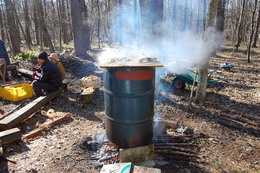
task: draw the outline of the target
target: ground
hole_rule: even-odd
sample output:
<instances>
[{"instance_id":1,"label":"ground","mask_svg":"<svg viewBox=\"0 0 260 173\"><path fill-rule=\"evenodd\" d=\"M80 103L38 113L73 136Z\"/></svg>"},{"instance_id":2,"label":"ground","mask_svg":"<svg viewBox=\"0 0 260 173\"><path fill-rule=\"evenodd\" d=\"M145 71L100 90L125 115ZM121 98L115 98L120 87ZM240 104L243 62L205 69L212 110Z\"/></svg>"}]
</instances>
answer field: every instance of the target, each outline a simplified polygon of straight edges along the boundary
<instances>
[{"instance_id":1,"label":"ground","mask_svg":"<svg viewBox=\"0 0 260 173\"><path fill-rule=\"evenodd\" d=\"M242 49L238 52L232 53L233 48L227 46L217 52L210 62L210 69L217 69L221 63L226 62L230 63L235 66L229 71L222 70L219 72L214 73L212 77L225 79L228 80L221 85L210 86L207 90L206 104L201 107L193 103L188 87L184 90L174 90L171 83L172 76L161 76L160 81L160 87L157 88L155 103L155 116L165 122L167 135L172 136L191 135L195 137L188 142L196 145L196 158L178 157L175 155L157 153L157 157L161 157L168 163L164 165L155 165L164 172L238 172L260 172L259 120L260 100L260 59L259 48L253 49L251 63L247 63L246 52ZM4 154L0 161L0 172L15 172L19 173L30 172L99 172L102 164L106 164L109 162L103 162L100 164L96 164L97 161L88 161L91 152L82 146L82 140L87 136L96 136L105 134L105 125L103 91L97 90L91 104L85 105L81 104L79 94L83 90L79 86L79 79L85 76L91 75L95 75L102 78L102 70L98 69L92 61L81 59L68 54L63 54L61 61L64 65L68 75L65 81L68 85L68 90L64 91L62 95L52 101L21 124L18 127L24 135L35 129L40 125L51 121L57 117L65 115L71 115L72 119L61 123L47 129L36 137L26 141L20 141L9 145L3 146ZM0 102L1 109L8 112L27 104L35 98L34 97L23 101L15 102L8 101L1 99ZM48 118L44 113L53 108L57 115L53 118ZM30 62L21 62L20 67L31 69L34 65ZM31 82L22 77L15 80ZM180 127L187 128L184 132L177 131Z\"/></svg>"}]
</instances>

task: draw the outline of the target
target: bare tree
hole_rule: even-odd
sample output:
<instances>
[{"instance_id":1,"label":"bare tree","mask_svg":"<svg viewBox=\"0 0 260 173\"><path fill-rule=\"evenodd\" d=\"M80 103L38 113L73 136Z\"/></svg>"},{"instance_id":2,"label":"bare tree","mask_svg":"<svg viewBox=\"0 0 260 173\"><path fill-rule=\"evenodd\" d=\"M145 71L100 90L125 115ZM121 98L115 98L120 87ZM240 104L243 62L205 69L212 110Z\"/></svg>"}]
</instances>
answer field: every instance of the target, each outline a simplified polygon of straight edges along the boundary
<instances>
[{"instance_id":1,"label":"bare tree","mask_svg":"<svg viewBox=\"0 0 260 173\"><path fill-rule=\"evenodd\" d=\"M156 37L160 36L161 31L158 30L158 24L159 26L161 21L162 23L163 15L163 1L159 0L151 0L150 5L151 11L152 17L151 15L151 20L153 33L155 37L158 36Z\"/></svg>"},{"instance_id":2,"label":"bare tree","mask_svg":"<svg viewBox=\"0 0 260 173\"><path fill-rule=\"evenodd\" d=\"M202 66L199 70L199 78L198 85L194 102L198 103L199 105L203 105L205 101L206 95L206 91L208 76L208 69L210 57L212 55L209 55L209 57L206 57L204 62ZM217 14L218 0L211 0L209 5L206 22L206 28L214 27L215 23L216 15ZM207 37L207 35L204 36ZM210 31L213 32L215 31ZM211 32L210 35L212 34Z\"/></svg>"},{"instance_id":3,"label":"bare tree","mask_svg":"<svg viewBox=\"0 0 260 173\"><path fill-rule=\"evenodd\" d=\"M1 35L1 39L4 40L5 40L6 36L5 35L5 28L3 20L4 20L4 12L0 6L0 21Z\"/></svg>"},{"instance_id":4,"label":"bare tree","mask_svg":"<svg viewBox=\"0 0 260 173\"><path fill-rule=\"evenodd\" d=\"M71 0L71 11L72 23L74 38L74 46L76 51L76 55L80 57L90 58L86 51L90 49L90 40L89 29L87 19L87 12L86 8L85 1L79 0Z\"/></svg>"},{"instance_id":5,"label":"bare tree","mask_svg":"<svg viewBox=\"0 0 260 173\"><path fill-rule=\"evenodd\" d=\"M7 17L8 28L10 36L10 38L12 46L13 52L15 55L21 52L20 49L20 44L21 40L19 31L18 27L16 23L15 12L15 8L11 0L5 0L6 9Z\"/></svg>"},{"instance_id":6,"label":"bare tree","mask_svg":"<svg viewBox=\"0 0 260 173\"><path fill-rule=\"evenodd\" d=\"M49 34L47 28L45 24L43 9L42 3L41 0L35 0L36 4L37 12L38 16L37 14L39 20L40 30L42 34L42 39L46 40L46 43L50 50L50 52L54 52L55 51L53 45Z\"/></svg>"},{"instance_id":7,"label":"bare tree","mask_svg":"<svg viewBox=\"0 0 260 173\"><path fill-rule=\"evenodd\" d=\"M240 13L238 26L237 39L237 44L235 46L235 51L237 51L240 46L242 39L242 29L243 17L245 9L245 0L242 0L242 4Z\"/></svg>"},{"instance_id":8,"label":"bare tree","mask_svg":"<svg viewBox=\"0 0 260 173\"><path fill-rule=\"evenodd\" d=\"M225 10L226 0L219 0L217 12L217 16L216 27L217 31L221 32L221 34L224 30L225 13Z\"/></svg>"},{"instance_id":9,"label":"bare tree","mask_svg":"<svg viewBox=\"0 0 260 173\"><path fill-rule=\"evenodd\" d=\"M28 0L24 0L24 8L25 24L25 39L27 43L28 44L32 44L32 41L30 31L30 26L29 28L30 24L29 14L28 5Z\"/></svg>"},{"instance_id":10,"label":"bare tree","mask_svg":"<svg viewBox=\"0 0 260 173\"><path fill-rule=\"evenodd\" d=\"M256 11L257 3L258 0L255 0L255 4L254 9L252 14L251 25L251 32L248 44L247 51L247 62L250 63L251 46L251 44L253 39L254 31L254 25L255 21L254 20Z\"/></svg>"},{"instance_id":11,"label":"bare tree","mask_svg":"<svg viewBox=\"0 0 260 173\"><path fill-rule=\"evenodd\" d=\"M258 8L258 16L256 28L254 37L254 41L252 45L252 47L257 47L257 40L259 39L258 36L259 32L260 18L260 8Z\"/></svg>"}]
</instances>

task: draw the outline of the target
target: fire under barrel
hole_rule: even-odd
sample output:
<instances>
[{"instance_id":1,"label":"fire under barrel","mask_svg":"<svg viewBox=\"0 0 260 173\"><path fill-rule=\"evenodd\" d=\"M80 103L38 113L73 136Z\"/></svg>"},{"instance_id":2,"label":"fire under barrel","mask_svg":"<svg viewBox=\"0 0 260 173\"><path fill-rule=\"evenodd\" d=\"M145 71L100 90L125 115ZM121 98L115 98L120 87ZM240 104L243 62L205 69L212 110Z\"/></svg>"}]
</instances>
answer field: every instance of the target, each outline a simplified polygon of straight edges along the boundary
<instances>
[{"instance_id":1,"label":"fire under barrel","mask_svg":"<svg viewBox=\"0 0 260 173\"><path fill-rule=\"evenodd\" d=\"M114 64L100 65L100 67L104 68L104 99L105 105L106 127L107 136L110 141L122 148L128 148L141 146L149 144L153 136L153 127L154 105L155 76L155 67L161 67L162 65L157 61L143 64L138 63L130 65L126 65L122 66Z\"/></svg>"}]
</instances>

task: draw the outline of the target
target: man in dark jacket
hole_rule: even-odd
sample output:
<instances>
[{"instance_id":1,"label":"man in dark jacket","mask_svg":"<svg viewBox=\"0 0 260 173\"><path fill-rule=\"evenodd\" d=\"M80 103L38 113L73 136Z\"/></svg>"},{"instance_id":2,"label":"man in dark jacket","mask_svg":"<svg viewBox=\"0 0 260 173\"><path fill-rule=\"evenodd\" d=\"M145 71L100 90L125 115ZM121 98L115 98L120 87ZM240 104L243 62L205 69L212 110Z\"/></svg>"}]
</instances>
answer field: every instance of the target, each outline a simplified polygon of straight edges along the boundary
<instances>
[{"instance_id":1,"label":"man in dark jacket","mask_svg":"<svg viewBox=\"0 0 260 173\"><path fill-rule=\"evenodd\" d=\"M42 96L44 95L43 91L47 93L55 91L59 89L62 83L61 73L55 64L48 60L48 54L44 51L38 55L37 60L41 65L41 76L36 76L35 79L32 84L33 84L33 88L35 93L37 97Z\"/></svg>"},{"instance_id":2,"label":"man in dark jacket","mask_svg":"<svg viewBox=\"0 0 260 173\"><path fill-rule=\"evenodd\" d=\"M10 60L7 52L6 49L4 41L0 40L0 59L4 59L7 66L8 65L10 64ZM5 69L5 81L10 81L9 77L8 76L7 69Z\"/></svg>"}]
</instances>

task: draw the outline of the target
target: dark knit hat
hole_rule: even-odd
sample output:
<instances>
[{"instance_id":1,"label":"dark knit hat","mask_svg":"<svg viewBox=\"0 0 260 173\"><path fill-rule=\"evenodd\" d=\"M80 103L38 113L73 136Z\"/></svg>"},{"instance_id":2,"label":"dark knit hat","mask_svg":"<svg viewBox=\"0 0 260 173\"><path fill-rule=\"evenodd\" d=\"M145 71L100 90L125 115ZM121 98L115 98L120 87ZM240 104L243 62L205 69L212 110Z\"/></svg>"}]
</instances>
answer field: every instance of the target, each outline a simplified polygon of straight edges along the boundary
<instances>
[{"instance_id":1,"label":"dark knit hat","mask_svg":"<svg viewBox=\"0 0 260 173\"><path fill-rule=\"evenodd\" d=\"M40 59L47 60L48 58L48 54L44 51L42 51L42 52L38 54L37 58Z\"/></svg>"}]
</instances>

